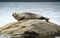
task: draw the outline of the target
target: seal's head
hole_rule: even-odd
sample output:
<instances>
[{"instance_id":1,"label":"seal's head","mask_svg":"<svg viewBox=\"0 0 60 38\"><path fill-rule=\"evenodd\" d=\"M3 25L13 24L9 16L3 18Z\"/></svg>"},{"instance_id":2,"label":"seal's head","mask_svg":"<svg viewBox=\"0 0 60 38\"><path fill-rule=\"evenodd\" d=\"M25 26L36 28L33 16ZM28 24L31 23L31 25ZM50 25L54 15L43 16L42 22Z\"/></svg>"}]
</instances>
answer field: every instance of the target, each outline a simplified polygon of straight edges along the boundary
<instances>
[{"instance_id":1,"label":"seal's head","mask_svg":"<svg viewBox=\"0 0 60 38\"><path fill-rule=\"evenodd\" d=\"M13 13L12 16L15 17L19 14L16 13Z\"/></svg>"},{"instance_id":2,"label":"seal's head","mask_svg":"<svg viewBox=\"0 0 60 38\"><path fill-rule=\"evenodd\" d=\"M24 14L14 13L12 15L16 20L21 21L19 20L24 20L25 18Z\"/></svg>"}]
</instances>

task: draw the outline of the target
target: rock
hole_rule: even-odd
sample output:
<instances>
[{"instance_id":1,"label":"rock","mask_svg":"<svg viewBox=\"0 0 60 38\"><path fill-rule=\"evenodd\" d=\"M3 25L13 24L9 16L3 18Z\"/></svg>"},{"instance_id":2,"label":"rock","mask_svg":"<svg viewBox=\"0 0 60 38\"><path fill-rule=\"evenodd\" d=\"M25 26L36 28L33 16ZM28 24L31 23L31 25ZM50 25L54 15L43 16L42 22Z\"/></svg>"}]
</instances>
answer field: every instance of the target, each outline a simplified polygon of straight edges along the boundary
<instances>
[{"instance_id":1,"label":"rock","mask_svg":"<svg viewBox=\"0 0 60 38\"><path fill-rule=\"evenodd\" d=\"M46 22L43 20L33 19L35 20L23 20L19 22L13 22L9 23L4 26L0 28L0 34L6 35L10 34L12 37L10 38L53 38L57 36L60 36L60 26L51 22Z\"/></svg>"}]
</instances>

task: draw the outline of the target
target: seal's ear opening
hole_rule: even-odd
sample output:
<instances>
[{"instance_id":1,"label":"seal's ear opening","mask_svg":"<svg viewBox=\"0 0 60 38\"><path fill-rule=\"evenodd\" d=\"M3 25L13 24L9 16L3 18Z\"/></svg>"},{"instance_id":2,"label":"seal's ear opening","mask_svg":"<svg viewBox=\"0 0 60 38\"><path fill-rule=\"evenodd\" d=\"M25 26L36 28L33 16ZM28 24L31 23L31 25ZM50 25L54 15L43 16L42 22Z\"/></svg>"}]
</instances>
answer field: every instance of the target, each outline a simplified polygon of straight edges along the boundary
<instances>
[{"instance_id":1,"label":"seal's ear opening","mask_svg":"<svg viewBox=\"0 0 60 38\"><path fill-rule=\"evenodd\" d=\"M27 31L23 33L25 34L24 38L34 38L38 37L39 34L33 31Z\"/></svg>"}]
</instances>

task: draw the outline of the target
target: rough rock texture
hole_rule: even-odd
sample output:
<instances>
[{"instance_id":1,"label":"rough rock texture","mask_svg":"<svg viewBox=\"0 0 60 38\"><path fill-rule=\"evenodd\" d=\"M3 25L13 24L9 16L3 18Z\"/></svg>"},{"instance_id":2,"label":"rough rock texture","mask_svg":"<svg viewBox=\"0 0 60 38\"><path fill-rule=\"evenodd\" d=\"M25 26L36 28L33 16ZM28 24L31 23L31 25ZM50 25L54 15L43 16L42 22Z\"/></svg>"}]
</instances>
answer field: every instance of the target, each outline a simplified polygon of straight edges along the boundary
<instances>
[{"instance_id":1,"label":"rough rock texture","mask_svg":"<svg viewBox=\"0 0 60 38\"><path fill-rule=\"evenodd\" d=\"M39 20L35 19L36 20L23 20L19 22L14 22L7 24L4 26L0 28L0 34L5 34L6 35L10 34L12 37L10 38L53 38L60 35L60 26L56 24L49 22L48 23L43 20Z\"/></svg>"}]
</instances>

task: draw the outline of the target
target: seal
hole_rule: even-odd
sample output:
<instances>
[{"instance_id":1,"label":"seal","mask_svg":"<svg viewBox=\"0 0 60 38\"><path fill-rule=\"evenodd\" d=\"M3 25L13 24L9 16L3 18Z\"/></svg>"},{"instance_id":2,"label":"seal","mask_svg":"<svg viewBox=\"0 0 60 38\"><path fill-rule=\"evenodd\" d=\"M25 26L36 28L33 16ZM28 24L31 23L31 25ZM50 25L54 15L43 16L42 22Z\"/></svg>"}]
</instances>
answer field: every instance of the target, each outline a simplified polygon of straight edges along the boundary
<instances>
[{"instance_id":1,"label":"seal","mask_svg":"<svg viewBox=\"0 0 60 38\"><path fill-rule=\"evenodd\" d=\"M25 12L23 13L13 13L12 15L15 19L19 21L24 20L35 19L46 20L46 22L49 22L49 18L43 16L39 14L29 13L30 12Z\"/></svg>"}]
</instances>

